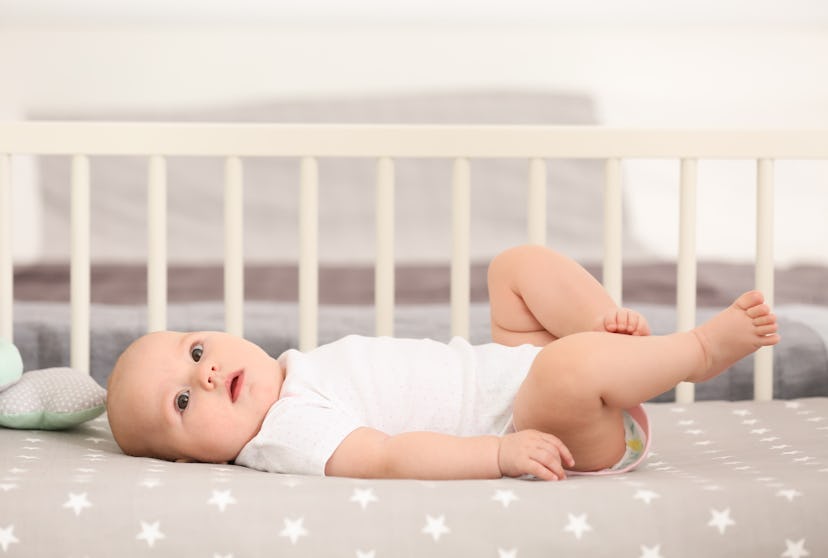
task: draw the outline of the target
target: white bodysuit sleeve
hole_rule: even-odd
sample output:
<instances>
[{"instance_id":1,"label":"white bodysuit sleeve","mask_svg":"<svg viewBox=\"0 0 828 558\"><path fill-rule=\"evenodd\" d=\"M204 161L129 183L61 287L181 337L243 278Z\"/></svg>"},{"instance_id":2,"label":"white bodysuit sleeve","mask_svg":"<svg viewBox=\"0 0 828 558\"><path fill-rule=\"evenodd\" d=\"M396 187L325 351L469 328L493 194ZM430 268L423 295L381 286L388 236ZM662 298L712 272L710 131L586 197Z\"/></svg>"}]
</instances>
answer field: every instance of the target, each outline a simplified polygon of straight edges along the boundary
<instances>
[{"instance_id":1,"label":"white bodysuit sleeve","mask_svg":"<svg viewBox=\"0 0 828 558\"><path fill-rule=\"evenodd\" d=\"M235 460L236 464L259 470L271 472L324 476L326 463L339 445L351 432L362 425L353 417L329 405L324 401L299 401L297 397L278 400L269 411L258 434L245 446Z\"/></svg>"}]
</instances>

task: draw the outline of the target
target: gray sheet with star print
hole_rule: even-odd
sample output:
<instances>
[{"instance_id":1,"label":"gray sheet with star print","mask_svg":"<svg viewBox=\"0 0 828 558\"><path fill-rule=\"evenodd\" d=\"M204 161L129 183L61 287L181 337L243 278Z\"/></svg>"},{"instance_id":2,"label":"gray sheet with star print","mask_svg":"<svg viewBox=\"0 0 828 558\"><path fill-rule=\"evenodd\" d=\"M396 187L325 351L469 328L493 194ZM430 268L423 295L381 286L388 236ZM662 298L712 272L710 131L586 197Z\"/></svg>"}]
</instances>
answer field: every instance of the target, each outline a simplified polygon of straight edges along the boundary
<instances>
[{"instance_id":1,"label":"gray sheet with star print","mask_svg":"<svg viewBox=\"0 0 828 558\"><path fill-rule=\"evenodd\" d=\"M341 556L345 557L438 556L546 557L551 556L675 557L680 556L767 556L792 558L828 556L828 397L786 401L758 402L702 402L683 406L672 403L648 403L654 437L652 454L638 471L618 477L576 478L554 483L507 479L487 481L433 482L299 477L258 472L235 466L172 463L124 456L117 448L102 417L71 432L0 430L0 556Z\"/></svg>"}]
</instances>

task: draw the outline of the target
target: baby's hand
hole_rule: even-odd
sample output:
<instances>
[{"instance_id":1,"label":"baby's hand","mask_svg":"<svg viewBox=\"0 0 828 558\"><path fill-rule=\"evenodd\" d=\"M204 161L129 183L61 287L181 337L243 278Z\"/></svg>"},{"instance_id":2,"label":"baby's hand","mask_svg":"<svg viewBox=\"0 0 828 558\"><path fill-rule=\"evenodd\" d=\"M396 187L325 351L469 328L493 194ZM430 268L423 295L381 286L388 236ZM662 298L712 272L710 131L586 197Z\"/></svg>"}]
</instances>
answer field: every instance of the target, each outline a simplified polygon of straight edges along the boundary
<instances>
[{"instance_id":1,"label":"baby's hand","mask_svg":"<svg viewBox=\"0 0 828 558\"><path fill-rule=\"evenodd\" d=\"M566 478L563 465L570 467L574 466L574 460L568 448L556 436L535 430L522 430L503 436L500 440L498 462L501 474L505 476L516 477L529 474L544 480L557 480Z\"/></svg>"},{"instance_id":2,"label":"baby's hand","mask_svg":"<svg viewBox=\"0 0 828 558\"><path fill-rule=\"evenodd\" d=\"M650 335L650 328L646 319L642 315L637 312L627 308L614 308L601 317L595 330L623 334L641 336Z\"/></svg>"}]
</instances>

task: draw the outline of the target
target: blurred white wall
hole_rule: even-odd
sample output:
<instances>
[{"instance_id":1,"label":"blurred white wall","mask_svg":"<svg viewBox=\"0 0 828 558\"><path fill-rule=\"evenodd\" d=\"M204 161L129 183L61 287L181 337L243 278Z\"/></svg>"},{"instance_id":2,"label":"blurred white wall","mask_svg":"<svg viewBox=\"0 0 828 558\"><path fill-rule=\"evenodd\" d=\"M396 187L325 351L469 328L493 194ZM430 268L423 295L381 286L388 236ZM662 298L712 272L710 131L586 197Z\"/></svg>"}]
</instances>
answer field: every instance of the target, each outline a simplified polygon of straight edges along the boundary
<instances>
[{"instance_id":1,"label":"blurred white wall","mask_svg":"<svg viewBox=\"0 0 828 558\"><path fill-rule=\"evenodd\" d=\"M0 119L24 118L28 112L192 107L247 100L483 88L581 91L595 97L602 123L625 126L828 127L828 3L820 0L760 1L736 0L593 2L432 0L413 2L310 0L281 1L109 0L0 0ZM781 261L828 260L821 238L827 238L828 170L816 164L810 172L780 170L779 257ZM752 240L724 242L717 231L735 221L752 220L752 168L713 164L700 170L709 180L700 193L699 254L709 257L752 258ZM670 163L633 162L626 166L632 227L665 256L674 252L674 213L650 210L653 206L670 207L676 203L674 188L663 188L665 181L676 181L677 166ZM19 236L30 234L38 215L16 221ZM804 195L815 200L792 215L783 212ZM812 223L807 236L797 228Z\"/></svg>"}]
</instances>

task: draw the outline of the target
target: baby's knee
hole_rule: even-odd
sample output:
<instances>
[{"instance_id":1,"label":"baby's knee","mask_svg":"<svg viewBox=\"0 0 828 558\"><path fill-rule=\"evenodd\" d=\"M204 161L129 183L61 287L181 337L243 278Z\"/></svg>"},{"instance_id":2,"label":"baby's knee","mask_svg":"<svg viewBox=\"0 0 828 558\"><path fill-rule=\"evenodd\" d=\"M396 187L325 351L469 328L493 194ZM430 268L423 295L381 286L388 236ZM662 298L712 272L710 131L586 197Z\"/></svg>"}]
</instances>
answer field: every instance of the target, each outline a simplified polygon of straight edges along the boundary
<instances>
[{"instance_id":1,"label":"baby's knee","mask_svg":"<svg viewBox=\"0 0 828 558\"><path fill-rule=\"evenodd\" d=\"M538 261L538 259L549 253L549 249L542 246L525 244L512 247L505 250L493 257L488 266L488 275L489 281L496 281L515 276L523 272L524 266Z\"/></svg>"}]
</instances>

